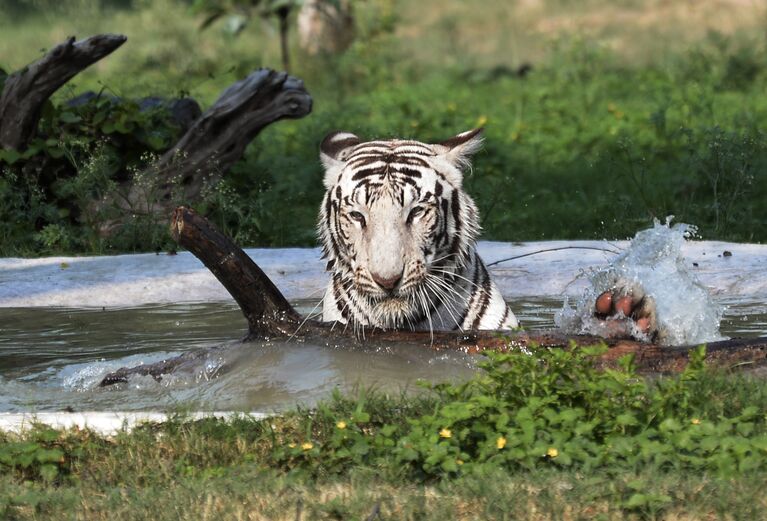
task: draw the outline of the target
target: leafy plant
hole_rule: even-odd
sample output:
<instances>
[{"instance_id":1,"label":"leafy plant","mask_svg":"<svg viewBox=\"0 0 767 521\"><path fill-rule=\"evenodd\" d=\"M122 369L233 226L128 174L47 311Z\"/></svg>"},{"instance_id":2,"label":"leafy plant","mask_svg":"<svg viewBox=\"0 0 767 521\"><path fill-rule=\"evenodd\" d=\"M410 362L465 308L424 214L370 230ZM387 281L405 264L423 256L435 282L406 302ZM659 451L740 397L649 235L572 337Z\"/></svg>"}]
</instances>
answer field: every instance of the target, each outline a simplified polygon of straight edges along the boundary
<instances>
[{"instance_id":1,"label":"leafy plant","mask_svg":"<svg viewBox=\"0 0 767 521\"><path fill-rule=\"evenodd\" d=\"M343 472L351 465L389 465L410 470L416 478L429 479L465 474L488 473L500 468L511 471L547 467L576 468L584 471L644 468L708 471L730 476L767 467L767 432L764 415L755 407L746 407L727 416L709 417L700 414L695 383L707 374L703 365L705 348L691 351L689 364L681 375L650 382L636 374L631 357L622 358L619 369L598 370L594 358L608 348L594 347L577 349L533 349L528 355L490 353L481 366L485 373L464 383L427 385L438 397L432 412L407 418L405 422L386 423L368 412L364 398L358 401L354 409L339 415L332 407L321 406L305 425L302 437L288 441L284 437L274 438L273 459L284 468L334 473ZM631 507L662 504L663 498L637 493L628 498Z\"/></svg>"},{"instance_id":2,"label":"leafy plant","mask_svg":"<svg viewBox=\"0 0 767 521\"><path fill-rule=\"evenodd\" d=\"M32 436L27 439L18 441L9 441L0 439L0 473L11 472L16 474L25 479L42 479L49 482L55 480L62 471L67 461L64 451L58 446L59 432L45 428L34 430Z\"/></svg>"},{"instance_id":3,"label":"leafy plant","mask_svg":"<svg viewBox=\"0 0 767 521\"><path fill-rule=\"evenodd\" d=\"M0 167L3 171L0 186L0 214L6 230L0 248L6 255L14 251L40 248L43 252L82 250L97 252L116 247L122 250L140 248L155 249L166 241L165 234L159 239L148 233L136 240L125 241L127 234L116 234L110 243L105 243L99 230L105 223L117 217L117 209L100 203L116 195L118 184L134 177L153 160L155 153L166 149L177 140L180 130L163 103L142 107L138 101L116 98L102 93L79 96L74 102L58 105L48 102L44 107L37 135L24 151L0 150Z\"/></svg>"}]
</instances>

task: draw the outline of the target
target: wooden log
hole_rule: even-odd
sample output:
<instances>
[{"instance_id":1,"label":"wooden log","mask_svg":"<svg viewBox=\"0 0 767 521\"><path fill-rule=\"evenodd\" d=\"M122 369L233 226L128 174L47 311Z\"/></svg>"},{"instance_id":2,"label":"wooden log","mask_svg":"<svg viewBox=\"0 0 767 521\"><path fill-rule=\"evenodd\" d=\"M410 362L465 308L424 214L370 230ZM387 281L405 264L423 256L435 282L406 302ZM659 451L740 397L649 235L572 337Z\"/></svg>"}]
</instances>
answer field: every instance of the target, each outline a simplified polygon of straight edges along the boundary
<instances>
[{"instance_id":1,"label":"wooden log","mask_svg":"<svg viewBox=\"0 0 767 521\"><path fill-rule=\"evenodd\" d=\"M293 332L302 319L273 283L250 257L229 238L218 231L208 220L186 207L178 207L172 216L171 235L183 247L194 250L195 254L226 288L235 299L247 320L249 329L248 338L253 340L277 336L288 336Z\"/></svg>"},{"instance_id":2,"label":"wooden log","mask_svg":"<svg viewBox=\"0 0 767 521\"><path fill-rule=\"evenodd\" d=\"M73 36L65 42L56 46L41 59L10 75L5 81L0 98L0 148L23 150L34 135L44 104L52 94L82 70L116 50L128 39L124 35L101 34L77 42Z\"/></svg>"},{"instance_id":3,"label":"wooden log","mask_svg":"<svg viewBox=\"0 0 767 521\"><path fill-rule=\"evenodd\" d=\"M522 331L510 332L486 331L456 332L419 332L370 328L364 332L364 338L360 338L342 324L321 322L302 318L252 259L204 218L189 208L179 206L173 214L172 235L177 242L198 257L234 297L248 321L249 332L244 341L280 337L297 341L329 341L353 347L362 343L385 343L409 344L417 348L468 353L479 353L488 350L526 354L531 346L562 348L605 344L610 348L598 361L606 367L616 367L621 356L632 355L638 371L646 373L675 373L687 366L689 351L697 346L661 346L624 338L605 338L583 335L566 335L553 331L535 332ZM767 338L737 339L708 343L706 360L713 364L732 368L755 367L767 364ZM183 365L192 355L186 354L182 360L173 359L155 364L120 370L105 377L101 385L123 382L132 374L150 375L159 378Z\"/></svg>"},{"instance_id":4,"label":"wooden log","mask_svg":"<svg viewBox=\"0 0 767 521\"><path fill-rule=\"evenodd\" d=\"M264 127L281 119L294 119L304 117L311 112L312 98L305 89L302 81L283 72L263 68L257 70L244 79L235 83L225 90L214 104L195 121L174 147L162 155L158 161L150 167L149 172L159 188L149 199L146 195L144 186L128 185L125 196L102 204L114 204L132 214L144 214L169 215L180 201L188 203L197 199L206 184L215 183L243 154L246 147ZM106 235L116 223L112 222L104 225L102 232Z\"/></svg>"}]
</instances>

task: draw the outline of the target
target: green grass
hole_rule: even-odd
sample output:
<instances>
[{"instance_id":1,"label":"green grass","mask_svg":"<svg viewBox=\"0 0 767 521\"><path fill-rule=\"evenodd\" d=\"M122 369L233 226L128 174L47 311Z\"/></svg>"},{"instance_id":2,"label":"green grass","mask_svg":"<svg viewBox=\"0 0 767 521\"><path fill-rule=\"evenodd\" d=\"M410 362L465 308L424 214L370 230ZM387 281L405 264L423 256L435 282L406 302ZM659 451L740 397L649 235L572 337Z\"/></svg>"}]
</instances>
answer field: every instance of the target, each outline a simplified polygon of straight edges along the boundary
<instances>
[{"instance_id":1,"label":"green grass","mask_svg":"<svg viewBox=\"0 0 767 521\"><path fill-rule=\"evenodd\" d=\"M330 129L348 129L365 138L399 136L436 141L475 126L486 126L486 147L476 158L465 185L478 201L486 239L515 240L626 238L655 219L674 214L678 220L698 225L702 238L762 242L767 238L767 175L767 142L763 130L767 118L764 10L720 9L715 2L706 3L687 21L672 7L649 1L571 3L551 0L534 7L519 5L449 2L442 11L395 0L372 0L358 5L358 41L342 56L308 57L294 47L295 74L304 79L316 102L313 114L302 120L277 123L258 136L242 160L219 186L207 191L201 200L190 202L245 246L315 245L314 224L323 189L316 146ZM82 35L107 30L129 34L128 44L82 75L57 97L58 101L84 89L103 89L125 98L189 93L208 106L227 85L259 66L278 64L276 42L268 27L256 23L236 39L226 35L216 26L202 33L185 3L166 0L153 3L135 2L130 10L84 1L29 14L20 23L0 22L0 64L11 70L39 56L39 50L75 33ZM83 181L69 181L73 166L65 164L64 180L49 186L18 171L18 163L0 181L0 255L35 255L68 252L150 251L170 245L164 222L140 223L107 240L97 234L93 217L78 211L82 195L103 190L105 185L87 185L100 176L85 171ZM134 148L115 152L130 170L142 154L140 138ZM526 60L533 62L533 72L521 79L507 72ZM93 148L82 147L80 164L92 163ZM72 128L57 137L65 142L80 139ZM59 188L67 184L81 187L78 198ZM94 133L111 143L114 134ZM656 20L649 27L634 20Z\"/></svg>"},{"instance_id":2,"label":"green grass","mask_svg":"<svg viewBox=\"0 0 767 521\"><path fill-rule=\"evenodd\" d=\"M537 351L533 355L495 355L484 366L486 372L462 384L436 386L430 394L391 396L365 391L356 396L336 396L311 410L297 410L260 421L244 416L227 422L214 419L185 421L183 415L163 424L145 426L107 439L86 430L56 431L40 426L21 435L0 434L0 515L10 519L209 519L232 518L269 519L364 519L378 511L379 519L759 519L767 512L762 486L767 475L767 387L763 379L711 371L701 367L702 352L693 353L690 368L681 375L648 381L634 374L628 359L618 371L597 371L591 363L599 348Z\"/></svg>"}]
</instances>

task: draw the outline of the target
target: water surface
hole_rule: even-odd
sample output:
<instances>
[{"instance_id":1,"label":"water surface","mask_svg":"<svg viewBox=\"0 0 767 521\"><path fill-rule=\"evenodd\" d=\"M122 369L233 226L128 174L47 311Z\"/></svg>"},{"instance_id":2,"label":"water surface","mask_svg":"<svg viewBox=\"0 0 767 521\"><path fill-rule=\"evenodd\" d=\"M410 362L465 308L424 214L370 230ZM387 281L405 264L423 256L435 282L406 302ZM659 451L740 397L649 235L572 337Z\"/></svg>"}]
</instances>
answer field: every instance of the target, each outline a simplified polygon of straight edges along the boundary
<instances>
[{"instance_id":1,"label":"water surface","mask_svg":"<svg viewBox=\"0 0 767 521\"><path fill-rule=\"evenodd\" d=\"M0 412L19 411L155 410L186 409L255 411L267 412L301 403L309 405L326 396L335 388L350 392L363 387L398 393L415 387L419 379L442 381L463 379L475 371L475 357L454 353L436 353L411 346L369 346L354 350L341 346L278 342L253 343L241 346L236 341L246 333L245 321L235 304L180 304L118 309L88 309L8 308L0 310ZM129 383L103 389L96 386L104 375L120 367L155 362L186 351L219 346L226 348L215 351L195 372L167 378L158 383L149 377L133 377ZM753 337L767 335L767 304L741 299L721 302L727 306L721 329L725 336ZM512 302L513 311L528 330L553 328L555 312L563 305L559 299L534 299ZM298 307L304 314L312 310L315 302L302 302Z\"/></svg>"}]
</instances>

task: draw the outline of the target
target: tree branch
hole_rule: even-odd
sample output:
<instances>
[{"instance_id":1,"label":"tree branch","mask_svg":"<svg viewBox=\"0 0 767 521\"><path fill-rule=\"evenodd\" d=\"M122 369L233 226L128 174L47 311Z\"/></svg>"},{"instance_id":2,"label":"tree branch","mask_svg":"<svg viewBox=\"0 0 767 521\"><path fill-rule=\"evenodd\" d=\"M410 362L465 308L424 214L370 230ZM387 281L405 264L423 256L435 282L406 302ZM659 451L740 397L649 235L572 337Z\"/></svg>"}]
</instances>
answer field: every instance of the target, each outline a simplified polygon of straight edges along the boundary
<instances>
[{"instance_id":1,"label":"tree branch","mask_svg":"<svg viewBox=\"0 0 767 521\"><path fill-rule=\"evenodd\" d=\"M112 201L131 213L169 215L179 200L188 203L196 201L206 183L214 183L243 155L246 147L263 128L279 120L300 118L310 114L313 100L305 89L302 81L285 73L263 68L252 73L246 78L233 84L222 93L218 100L195 121L178 143L164 154L150 169L150 173L158 182L159 192L148 200L142 188L133 184L129 188L126 202Z\"/></svg>"},{"instance_id":2,"label":"tree branch","mask_svg":"<svg viewBox=\"0 0 767 521\"><path fill-rule=\"evenodd\" d=\"M65 42L56 46L41 59L12 74L6 80L0 98L0 148L23 150L35 133L44 103L57 90L82 70L116 50L128 39L124 35L101 34L77 42L73 36Z\"/></svg>"}]
</instances>

